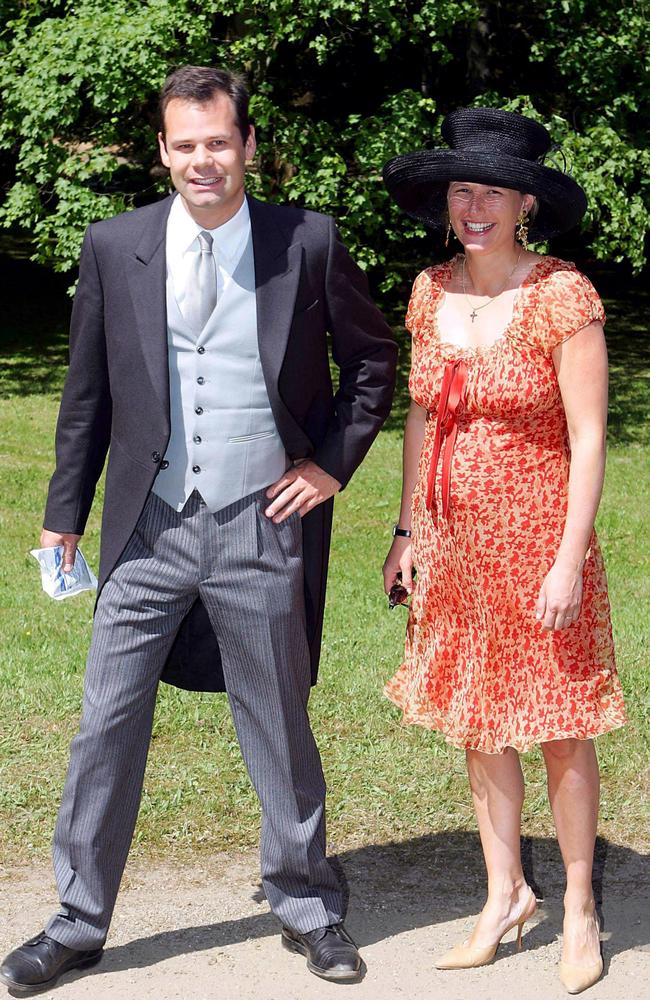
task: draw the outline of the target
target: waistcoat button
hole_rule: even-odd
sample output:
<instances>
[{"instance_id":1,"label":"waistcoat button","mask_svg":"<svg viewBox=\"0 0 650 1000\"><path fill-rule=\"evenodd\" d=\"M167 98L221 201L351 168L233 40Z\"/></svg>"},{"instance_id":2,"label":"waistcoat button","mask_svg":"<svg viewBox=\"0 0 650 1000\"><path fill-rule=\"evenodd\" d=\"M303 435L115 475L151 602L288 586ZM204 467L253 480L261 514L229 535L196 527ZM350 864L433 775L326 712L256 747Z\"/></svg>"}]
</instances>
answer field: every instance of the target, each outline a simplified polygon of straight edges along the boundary
<instances>
[{"instance_id":1,"label":"waistcoat button","mask_svg":"<svg viewBox=\"0 0 650 1000\"><path fill-rule=\"evenodd\" d=\"M197 406L195 409L195 413L198 415L202 415L203 413L204 412L202 407L201 406Z\"/></svg>"},{"instance_id":2,"label":"waistcoat button","mask_svg":"<svg viewBox=\"0 0 650 1000\"><path fill-rule=\"evenodd\" d=\"M205 378L203 376L199 376L197 379L197 383L202 386L205 382Z\"/></svg>"},{"instance_id":3,"label":"waistcoat button","mask_svg":"<svg viewBox=\"0 0 650 1000\"><path fill-rule=\"evenodd\" d=\"M202 442L202 440L201 436L197 434L198 435L194 435L193 439L194 443L198 443L197 444Z\"/></svg>"},{"instance_id":4,"label":"waistcoat button","mask_svg":"<svg viewBox=\"0 0 650 1000\"><path fill-rule=\"evenodd\" d=\"M201 467L197 465L194 465L192 469L193 473L197 474L201 472Z\"/></svg>"},{"instance_id":5,"label":"waistcoat button","mask_svg":"<svg viewBox=\"0 0 650 1000\"><path fill-rule=\"evenodd\" d=\"M203 346L199 346L197 349L197 353L198 353L201 355L205 353L205 347Z\"/></svg>"}]
</instances>

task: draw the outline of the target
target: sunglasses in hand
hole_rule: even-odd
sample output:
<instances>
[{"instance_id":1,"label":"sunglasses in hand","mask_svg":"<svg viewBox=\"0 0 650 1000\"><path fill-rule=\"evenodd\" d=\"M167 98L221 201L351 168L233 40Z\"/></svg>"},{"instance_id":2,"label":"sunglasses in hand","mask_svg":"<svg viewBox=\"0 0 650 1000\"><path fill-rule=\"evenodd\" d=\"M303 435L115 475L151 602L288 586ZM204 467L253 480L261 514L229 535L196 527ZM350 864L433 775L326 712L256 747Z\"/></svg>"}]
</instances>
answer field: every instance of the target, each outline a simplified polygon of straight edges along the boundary
<instances>
[{"instance_id":1,"label":"sunglasses in hand","mask_svg":"<svg viewBox=\"0 0 650 1000\"><path fill-rule=\"evenodd\" d=\"M388 596L388 606L390 611L397 606L403 606L408 609L410 606L408 602L409 594L402 582L401 573L397 573L397 579L390 589ZM412 574L415 576L415 569Z\"/></svg>"}]
</instances>

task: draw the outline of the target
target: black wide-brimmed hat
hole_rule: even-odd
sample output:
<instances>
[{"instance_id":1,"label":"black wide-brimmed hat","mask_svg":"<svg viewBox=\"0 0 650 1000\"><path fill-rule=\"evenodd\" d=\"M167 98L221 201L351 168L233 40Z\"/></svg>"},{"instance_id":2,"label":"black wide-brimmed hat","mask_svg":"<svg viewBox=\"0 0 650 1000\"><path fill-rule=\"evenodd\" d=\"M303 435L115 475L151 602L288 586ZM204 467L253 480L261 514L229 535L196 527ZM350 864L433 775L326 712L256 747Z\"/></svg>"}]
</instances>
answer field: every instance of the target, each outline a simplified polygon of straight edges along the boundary
<instances>
[{"instance_id":1,"label":"black wide-brimmed hat","mask_svg":"<svg viewBox=\"0 0 650 1000\"><path fill-rule=\"evenodd\" d=\"M551 137L544 126L520 114L489 108L463 108L450 113L443 120L441 134L450 149L420 150L395 157L384 165L383 177L389 192L401 208L412 217L432 227L446 227L446 192L449 181L469 181L503 187L534 195L538 201L538 213L529 223L529 241L545 239L567 231L579 223L588 207L585 193L573 178L561 170L545 166L543 161L551 148Z\"/></svg>"}]
</instances>

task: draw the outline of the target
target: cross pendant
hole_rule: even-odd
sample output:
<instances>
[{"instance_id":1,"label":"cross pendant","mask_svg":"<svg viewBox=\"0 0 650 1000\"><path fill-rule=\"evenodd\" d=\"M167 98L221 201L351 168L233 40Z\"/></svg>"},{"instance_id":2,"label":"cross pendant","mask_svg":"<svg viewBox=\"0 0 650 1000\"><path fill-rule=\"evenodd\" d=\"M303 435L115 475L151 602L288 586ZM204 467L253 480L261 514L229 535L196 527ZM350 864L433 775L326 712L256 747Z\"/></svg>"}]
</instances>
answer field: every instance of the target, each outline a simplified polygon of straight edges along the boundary
<instances>
[{"instance_id":1,"label":"cross pendant","mask_svg":"<svg viewBox=\"0 0 650 1000\"><path fill-rule=\"evenodd\" d=\"M473 323L476 318L478 314L477 313L474 309L470 315L470 316L472 323Z\"/></svg>"}]
</instances>

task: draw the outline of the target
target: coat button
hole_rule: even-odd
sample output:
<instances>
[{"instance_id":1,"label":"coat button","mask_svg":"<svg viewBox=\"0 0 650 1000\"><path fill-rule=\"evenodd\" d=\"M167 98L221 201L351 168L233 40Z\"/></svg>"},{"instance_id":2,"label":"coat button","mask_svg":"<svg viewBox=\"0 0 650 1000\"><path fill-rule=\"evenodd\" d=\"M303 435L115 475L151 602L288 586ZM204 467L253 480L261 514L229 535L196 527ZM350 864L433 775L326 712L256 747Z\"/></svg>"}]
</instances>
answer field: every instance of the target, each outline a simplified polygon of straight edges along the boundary
<instances>
[{"instance_id":1,"label":"coat button","mask_svg":"<svg viewBox=\"0 0 650 1000\"><path fill-rule=\"evenodd\" d=\"M161 457L160 452L156 451L153 451L151 455L152 461L156 462L157 463L160 461Z\"/></svg>"},{"instance_id":2,"label":"coat button","mask_svg":"<svg viewBox=\"0 0 650 1000\"><path fill-rule=\"evenodd\" d=\"M203 355L205 352L205 347L203 346L199 346L197 349L197 353L201 355Z\"/></svg>"},{"instance_id":3,"label":"coat button","mask_svg":"<svg viewBox=\"0 0 650 1000\"><path fill-rule=\"evenodd\" d=\"M198 435L194 435L193 439L194 443L196 443L197 444L202 442L202 440L201 436L197 434Z\"/></svg>"},{"instance_id":4,"label":"coat button","mask_svg":"<svg viewBox=\"0 0 650 1000\"><path fill-rule=\"evenodd\" d=\"M196 408L195 406L195 414L200 415L204 414L203 413L203 409L201 406L197 406Z\"/></svg>"},{"instance_id":5,"label":"coat button","mask_svg":"<svg viewBox=\"0 0 650 1000\"><path fill-rule=\"evenodd\" d=\"M197 474L201 472L201 467L197 465L194 465L192 469L193 473Z\"/></svg>"},{"instance_id":6,"label":"coat button","mask_svg":"<svg viewBox=\"0 0 650 1000\"><path fill-rule=\"evenodd\" d=\"M161 463L161 470L166 470L169 466L169 461L165 460L164 459Z\"/></svg>"},{"instance_id":7,"label":"coat button","mask_svg":"<svg viewBox=\"0 0 650 1000\"><path fill-rule=\"evenodd\" d=\"M205 379L203 376L199 376L196 381L200 385L204 385L205 383Z\"/></svg>"}]
</instances>

